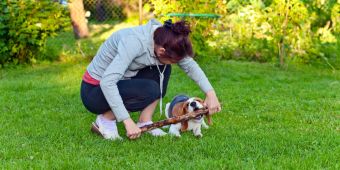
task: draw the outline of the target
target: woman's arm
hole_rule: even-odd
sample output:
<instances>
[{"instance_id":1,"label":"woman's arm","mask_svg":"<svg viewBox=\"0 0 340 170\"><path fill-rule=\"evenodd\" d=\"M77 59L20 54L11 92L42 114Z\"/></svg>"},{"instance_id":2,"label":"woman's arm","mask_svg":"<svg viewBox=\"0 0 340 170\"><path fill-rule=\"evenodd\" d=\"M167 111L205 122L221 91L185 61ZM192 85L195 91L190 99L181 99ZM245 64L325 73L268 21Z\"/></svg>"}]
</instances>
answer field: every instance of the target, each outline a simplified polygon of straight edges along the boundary
<instances>
[{"instance_id":1,"label":"woman's arm","mask_svg":"<svg viewBox=\"0 0 340 170\"><path fill-rule=\"evenodd\" d=\"M209 114L213 114L217 112L220 112L221 110L221 106L214 90L213 90L206 92L206 97L204 103L208 108L209 110Z\"/></svg>"},{"instance_id":2,"label":"woman's arm","mask_svg":"<svg viewBox=\"0 0 340 170\"><path fill-rule=\"evenodd\" d=\"M124 105L123 101L120 95L117 84L118 81L121 80L129 66L136 57L140 54L141 50L141 44L139 40L133 37L127 37L123 39L118 43L118 52L112 61L106 69L104 73L100 82L100 86L107 101L118 122L123 121L126 129L128 137L133 138L131 139L138 137L140 133L140 130L133 121Z\"/></svg>"},{"instance_id":3,"label":"woman's arm","mask_svg":"<svg viewBox=\"0 0 340 170\"><path fill-rule=\"evenodd\" d=\"M204 93L206 93L211 90L213 90L213 88L202 69L199 66L191 57L186 57L184 58L178 62L179 67L193 80L194 80Z\"/></svg>"},{"instance_id":4,"label":"woman's arm","mask_svg":"<svg viewBox=\"0 0 340 170\"><path fill-rule=\"evenodd\" d=\"M182 59L178 64L181 69L193 80L196 82L196 83L206 95L205 102L206 106L208 107L210 115L220 111L221 110L221 106L214 90L208 79L203 71L195 61L190 57L185 57L187 58Z\"/></svg>"}]
</instances>

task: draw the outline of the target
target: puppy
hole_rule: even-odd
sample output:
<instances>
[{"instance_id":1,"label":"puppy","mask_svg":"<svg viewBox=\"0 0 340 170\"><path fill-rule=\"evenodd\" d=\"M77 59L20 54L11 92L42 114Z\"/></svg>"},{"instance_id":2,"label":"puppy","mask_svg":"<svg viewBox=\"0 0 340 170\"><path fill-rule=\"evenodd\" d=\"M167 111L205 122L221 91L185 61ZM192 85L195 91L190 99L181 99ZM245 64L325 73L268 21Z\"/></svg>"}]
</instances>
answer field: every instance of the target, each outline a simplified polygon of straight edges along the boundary
<instances>
[{"instance_id":1,"label":"puppy","mask_svg":"<svg viewBox=\"0 0 340 170\"><path fill-rule=\"evenodd\" d=\"M172 101L172 102L166 104L166 108L165 113L167 118L171 118L171 117L184 115L196 110L204 108L203 101L202 99L195 97L189 98L188 96L182 95L177 95ZM189 131L193 130L194 136L199 137L203 137L203 136L201 132L201 127L206 128L207 130L208 126L205 122L203 116L200 116L195 119L191 119L187 121L180 123L170 125L169 134L177 137L181 137L180 132ZM211 119L209 115L207 115L208 122L209 126L211 123Z\"/></svg>"}]
</instances>

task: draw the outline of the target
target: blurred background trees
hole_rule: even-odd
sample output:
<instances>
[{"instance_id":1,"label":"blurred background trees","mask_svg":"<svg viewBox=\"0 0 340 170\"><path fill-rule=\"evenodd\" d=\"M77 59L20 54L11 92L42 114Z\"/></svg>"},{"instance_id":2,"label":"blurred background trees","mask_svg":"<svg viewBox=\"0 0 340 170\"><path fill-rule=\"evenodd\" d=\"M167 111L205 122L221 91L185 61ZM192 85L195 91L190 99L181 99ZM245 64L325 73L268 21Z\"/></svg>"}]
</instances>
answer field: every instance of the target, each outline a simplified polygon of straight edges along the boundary
<instances>
[{"instance_id":1,"label":"blurred background trees","mask_svg":"<svg viewBox=\"0 0 340 170\"><path fill-rule=\"evenodd\" d=\"M144 23L151 18L155 18L161 21L171 18L166 14L173 13L207 13L221 15L218 19L199 17L172 17L173 20L187 19L193 28L192 38L196 55L204 59L215 57L222 59L242 60L264 62L273 62L281 65L294 64L312 64L325 66L334 69L340 69L340 0L218 0L214 1L198 0L148 0L143 2L143 9ZM72 2L54 3L50 0L39 1L35 0L20 1L12 0L1 0L0 31L0 52L1 56L0 64L16 61L31 61L31 58L40 58L36 47L43 48L47 41L40 41L35 46L30 39L25 40L21 37L49 37L57 33L61 34L47 43L47 48L54 44L59 50L70 46L69 51L74 51L85 56L93 57L98 47L105 37L97 42L96 38L106 36L109 29L115 27L120 23L132 23L137 26L138 14L138 0L74 0L83 2L84 9L81 15L84 19L85 12L89 14L83 23L87 23L89 33L87 40L75 40L69 35L70 15L68 11L72 8ZM43 18L47 18L50 24L37 27L38 19L44 22ZM18 46L23 48L31 50L27 56L18 50ZM61 54L51 52L44 54L45 58ZM32 3L43 4L49 4L50 6L40 6L32 7ZM36 25L31 27L23 27L21 23ZM26 43L17 44L18 37ZM91 51L84 55L84 49ZM48 34L42 34L42 30L49 32ZM26 10L20 14L18 10ZM68 56L74 52L68 52ZM38 16L36 11L40 11ZM17 19L12 16L16 15ZM15 20L17 22L9 22ZM68 39L72 39L69 43Z\"/></svg>"},{"instance_id":2,"label":"blurred background trees","mask_svg":"<svg viewBox=\"0 0 340 170\"><path fill-rule=\"evenodd\" d=\"M160 18L167 18L161 14L173 12L188 13L213 13L221 15L221 18L214 20L192 18L190 20L195 29L193 36L196 52L196 54L206 57L219 56L224 59L246 60L264 62L275 62L281 65L292 63L301 64L313 64L317 63L326 65L332 68L336 67L339 68L340 60L339 28L340 12L340 1L334 0L230 0L210 1L188 0L165 1L159 0L150 0L154 7L153 13L160 15Z\"/></svg>"},{"instance_id":3,"label":"blurred background trees","mask_svg":"<svg viewBox=\"0 0 340 170\"><path fill-rule=\"evenodd\" d=\"M331 67L340 63L339 34L339 7L340 3L335 0L331 0L327 1L323 0L308 1L294 0L265 0L267 1L256 0L244 1L232 0L230 1L225 1L228 13L219 20L218 28L212 42L215 42L215 48L222 50L218 53L224 58L231 59L252 60L265 62L296 63L304 64L315 63L325 64Z\"/></svg>"},{"instance_id":4,"label":"blurred background trees","mask_svg":"<svg viewBox=\"0 0 340 170\"><path fill-rule=\"evenodd\" d=\"M23 1L19 0L0 0L0 66L6 63L16 63L35 62L40 52L43 51L47 40L50 37L56 36L58 32L63 31L70 25L68 10L59 4L52 1L43 0L39 1L31 0L27 0Z\"/></svg>"}]
</instances>

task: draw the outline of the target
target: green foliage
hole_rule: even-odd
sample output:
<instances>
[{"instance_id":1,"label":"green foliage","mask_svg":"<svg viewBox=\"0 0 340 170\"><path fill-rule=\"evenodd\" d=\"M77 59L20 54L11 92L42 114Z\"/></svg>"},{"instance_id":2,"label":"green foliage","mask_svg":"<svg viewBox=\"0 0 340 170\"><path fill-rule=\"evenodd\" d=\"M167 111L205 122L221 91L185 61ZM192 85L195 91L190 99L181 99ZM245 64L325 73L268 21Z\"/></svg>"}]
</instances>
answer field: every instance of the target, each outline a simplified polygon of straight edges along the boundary
<instances>
[{"instance_id":1,"label":"green foliage","mask_svg":"<svg viewBox=\"0 0 340 170\"><path fill-rule=\"evenodd\" d=\"M331 16L331 12L334 6L335 5L340 3L340 1L336 0L300 0L305 3L304 4L308 10L313 19L311 20L312 22L312 28L324 27L323 26L329 21Z\"/></svg>"},{"instance_id":2,"label":"green foliage","mask_svg":"<svg viewBox=\"0 0 340 170\"><path fill-rule=\"evenodd\" d=\"M27 0L23 1L19 0L0 0L0 66L7 62L21 63L28 62L36 62L36 55L43 50L48 37L57 35L57 32L69 26L70 22L69 22L67 10L59 4L48 0Z\"/></svg>"},{"instance_id":3,"label":"green foliage","mask_svg":"<svg viewBox=\"0 0 340 170\"><path fill-rule=\"evenodd\" d=\"M223 16L218 21L215 37L210 40L219 53L224 58L243 59L261 61L272 61L277 62L279 59L279 55L283 55L286 63L301 63L305 64L320 63L324 62L327 66L340 68L340 64L337 64L340 55L339 46L339 8L340 8L336 1L314 1L310 3L306 1L294 0L279 0L265 1L257 0L247 1L231 0L226 3L228 14Z\"/></svg>"},{"instance_id":4,"label":"green foliage","mask_svg":"<svg viewBox=\"0 0 340 170\"><path fill-rule=\"evenodd\" d=\"M225 6L221 6L222 1L214 1L192 0L165 0L167 1L161 0L149 0L153 6L154 11L152 12L162 21L163 21L169 18L165 15L169 13L209 13L214 14L216 13L223 14L225 10ZM206 57L211 57L213 50L209 45L207 39L212 36L214 29L213 30L216 21L215 19L203 18L174 18L174 20L179 20L184 19L191 23L192 29L193 32L191 36L193 41L193 45L196 55ZM221 8L217 8L218 5Z\"/></svg>"},{"instance_id":5,"label":"green foliage","mask_svg":"<svg viewBox=\"0 0 340 170\"><path fill-rule=\"evenodd\" d=\"M208 57L212 54L217 54L221 57L227 59L252 60L263 62L278 62L281 58L284 63L300 63L305 64L322 63L333 68L340 68L340 64L338 64L340 53L339 47L340 21L340 3L336 0L318 0L314 1L306 0L224 0L210 1L192 0L188 1L176 0L167 1L157 0L150 0L154 7L154 13L162 20L168 19L164 15L171 12L184 13L214 13L223 16L216 20L196 18L184 18L189 20L194 27L192 37L195 51L199 56Z\"/></svg>"},{"instance_id":6,"label":"green foliage","mask_svg":"<svg viewBox=\"0 0 340 170\"><path fill-rule=\"evenodd\" d=\"M340 33L340 1L338 4L334 5L334 6L331 13L331 18L333 25L334 32L336 32Z\"/></svg>"}]
</instances>

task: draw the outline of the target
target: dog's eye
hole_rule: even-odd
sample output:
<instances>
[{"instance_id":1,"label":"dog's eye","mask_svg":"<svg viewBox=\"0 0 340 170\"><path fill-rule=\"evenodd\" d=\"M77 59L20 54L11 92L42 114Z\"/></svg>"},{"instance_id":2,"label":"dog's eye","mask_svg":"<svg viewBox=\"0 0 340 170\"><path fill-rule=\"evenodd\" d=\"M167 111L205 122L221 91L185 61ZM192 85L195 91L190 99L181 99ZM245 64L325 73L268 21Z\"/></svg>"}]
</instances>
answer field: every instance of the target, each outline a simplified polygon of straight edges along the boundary
<instances>
[{"instance_id":1,"label":"dog's eye","mask_svg":"<svg viewBox=\"0 0 340 170\"><path fill-rule=\"evenodd\" d=\"M196 102L192 102L191 101L190 106L195 107L196 107Z\"/></svg>"}]
</instances>

